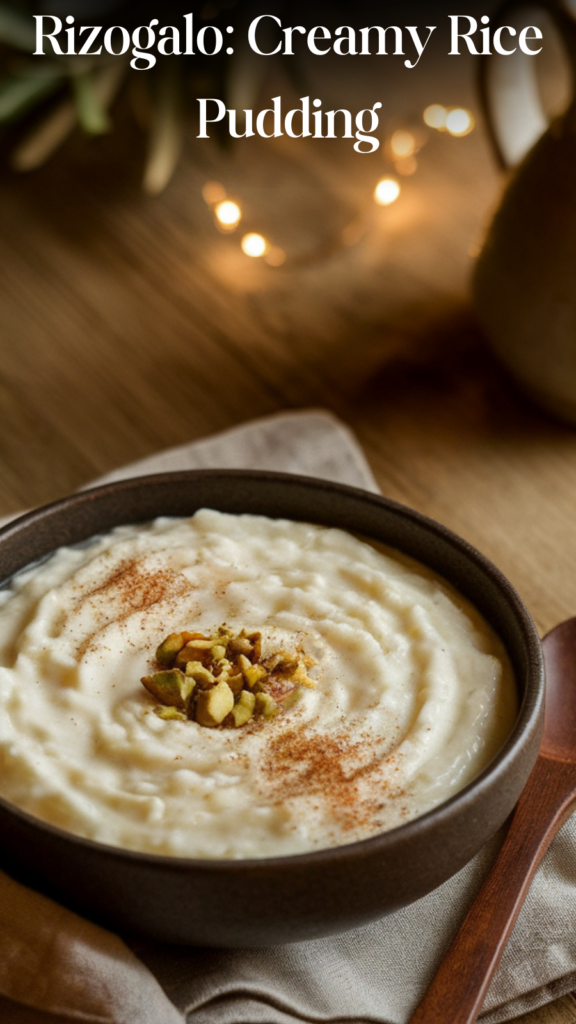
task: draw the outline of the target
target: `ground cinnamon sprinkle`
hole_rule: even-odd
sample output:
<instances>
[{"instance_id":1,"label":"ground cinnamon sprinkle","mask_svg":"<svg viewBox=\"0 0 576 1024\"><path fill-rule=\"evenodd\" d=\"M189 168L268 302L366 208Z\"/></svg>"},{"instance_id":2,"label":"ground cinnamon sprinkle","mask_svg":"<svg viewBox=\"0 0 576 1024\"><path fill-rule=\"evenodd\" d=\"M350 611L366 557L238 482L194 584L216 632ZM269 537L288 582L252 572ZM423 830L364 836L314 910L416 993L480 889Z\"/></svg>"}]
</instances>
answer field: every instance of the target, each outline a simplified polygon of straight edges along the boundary
<instances>
[{"instance_id":1,"label":"ground cinnamon sprinkle","mask_svg":"<svg viewBox=\"0 0 576 1024\"><path fill-rule=\"evenodd\" d=\"M100 585L79 595L76 609L88 603L96 604L96 614L101 620L98 629L84 640L77 653L81 658L91 647L91 643L102 627L103 622L109 623L115 621L121 623L136 612L143 611L162 601L175 601L194 589L184 575L169 569L150 570L144 567L137 558L123 560Z\"/></svg>"},{"instance_id":2,"label":"ground cinnamon sprinkle","mask_svg":"<svg viewBox=\"0 0 576 1024\"><path fill-rule=\"evenodd\" d=\"M153 570L145 569L137 558L123 560L107 578L100 585L83 595L82 602L99 595L105 598L119 598L122 604L130 611L147 608L168 596L173 596L175 587L180 591L190 588L190 584L183 575L169 569Z\"/></svg>"},{"instance_id":3,"label":"ground cinnamon sprinkle","mask_svg":"<svg viewBox=\"0 0 576 1024\"><path fill-rule=\"evenodd\" d=\"M378 830L386 801L405 797L405 793L397 787L393 787L384 776L383 762L367 739L354 740L345 732L332 736L321 735L310 729L300 728L284 732L270 741L262 766L267 796L278 801L284 801L304 796L316 800L343 831L357 830L361 832ZM389 766L394 756L387 758L385 763Z\"/></svg>"}]
</instances>

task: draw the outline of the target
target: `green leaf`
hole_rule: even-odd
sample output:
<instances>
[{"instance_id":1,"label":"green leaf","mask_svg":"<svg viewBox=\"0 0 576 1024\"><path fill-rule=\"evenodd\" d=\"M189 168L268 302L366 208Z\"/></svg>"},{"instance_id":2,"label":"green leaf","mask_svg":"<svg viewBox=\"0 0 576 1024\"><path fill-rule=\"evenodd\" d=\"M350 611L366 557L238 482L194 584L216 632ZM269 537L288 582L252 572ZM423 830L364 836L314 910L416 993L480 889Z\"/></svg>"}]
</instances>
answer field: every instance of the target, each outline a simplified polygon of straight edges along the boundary
<instances>
[{"instance_id":1,"label":"green leaf","mask_svg":"<svg viewBox=\"0 0 576 1024\"><path fill-rule=\"evenodd\" d=\"M148 151L143 183L144 190L151 195L159 195L167 186L173 176L179 160L183 144L184 97L180 61L174 58L169 58L164 62L160 63L156 73L149 81L156 87L151 89L151 120L148 141Z\"/></svg>"},{"instance_id":2,"label":"green leaf","mask_svg":"<svg viewBox=\"0 0 576 1024\"><path fill-rule=\"evenodd\" d=\"M45 117L20 143L12 155L12 166L19 171L29 172L39 167L47 161L72 132L77 122L77 109L71 97L67 97L56 105ZM106 111L111 106L124 80L128 64L116 57L110 64L97 71L95 85L98 99Z\"/></svg>"},{"instance_id":3,"label":"green leaf","mask_svg":"<svg viewBox=\"0 0 576 1024\"><path fill-rule=\"evenodd\" d=\"M11 120L17 119L47 96L54 92L64 82L61 72L56 73L42 75L25 73L15 77L7 78L0 82L0 123L5 123Z\"/></svg>"},{"instance_id":4,"label":"green leaf","mask_svg":"<svg viewBox=\"0 0 576 1024\"><path fill-rule=\"evenodd\" d=\"M27 17L4 4L0 2L0 42L32 54L36 45L36 38L35 27L32 17Z\"/></svg>"},{"instance_id":5,"label":"green leaf","mask_svg":"<svg viewBox=\"0 0 576 1024\"><path fill-rule=\"evenodd\" d=\"M103 134L111 130L111 122L99 96L96 86L96 81L92 72L83 72L72 75L72 81L77 115L79 123L86 132L93 135Z\"/></svg>"}]
</instances>

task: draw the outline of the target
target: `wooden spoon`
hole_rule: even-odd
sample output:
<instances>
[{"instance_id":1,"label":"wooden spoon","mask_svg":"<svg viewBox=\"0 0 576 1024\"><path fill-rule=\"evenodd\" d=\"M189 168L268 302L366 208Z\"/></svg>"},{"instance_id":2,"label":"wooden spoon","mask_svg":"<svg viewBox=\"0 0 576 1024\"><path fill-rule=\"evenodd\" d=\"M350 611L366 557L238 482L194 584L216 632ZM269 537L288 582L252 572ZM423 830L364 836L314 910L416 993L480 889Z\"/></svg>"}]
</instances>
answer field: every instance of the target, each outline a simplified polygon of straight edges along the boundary
<instances>
[{"instance_id":1,"label":"wooden spoon","mask_svg":"<svg viewBox=\"0 0 576 1024\"><path fill-rule=\"evenodd\" d=\"M410 1024L473 1024L481 1009L484 998L537 868L554 835L576 807L576 617L554 628L543 641L547 685L546 690L544 736L537 761L514 812L504 844L425 996L411 1019Z\"/></svg>"}]
</instances>

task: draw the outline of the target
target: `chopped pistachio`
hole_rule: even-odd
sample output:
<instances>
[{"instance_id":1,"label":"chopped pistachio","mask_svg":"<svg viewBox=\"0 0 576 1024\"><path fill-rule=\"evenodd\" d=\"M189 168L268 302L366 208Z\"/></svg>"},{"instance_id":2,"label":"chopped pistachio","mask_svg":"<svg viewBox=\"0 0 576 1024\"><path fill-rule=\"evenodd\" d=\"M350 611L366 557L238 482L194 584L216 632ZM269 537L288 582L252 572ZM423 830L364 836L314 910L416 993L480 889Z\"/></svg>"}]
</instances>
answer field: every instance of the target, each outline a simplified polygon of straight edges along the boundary
<instances>
[{"instance_id":1,"label":"chopped pistachio","mask_svg":"<svg viewBox=\"0 0 576 1024\"><path fill-rule=\"evenodd\" d=\"M244 682L244 677L240 672L235 674L229 675L226 676L226 681L228 685L231 689L234 694L238 694L243 690Z\"/></svg>"},{"instance_id":2,"label":"chopped pistachio","mask_svg":"<svg viewBox=\"0 0 576 1024\"><path fill-rule=\"evenodd\" d=\"M246 655L252 653L253 647L249 639L244 635L240 634L238 637L232 638L229 642L229 646L232 652L236 654Z\"/></svg>"},{"instance_id":3,"label":"chopped pistachio","mask_svg":"<svg viewBox=\"0 0 576 1024\"><path fill-rule=\"evenodd\" d=\"M278 713L279 707L271 695L263 692L255 694L255 709L257 713L261 714L265 717L270 717Z\"/></svg>"},{"instance_id":4,"label":"chopped pistachio","mask_svg":"<svg viewBox=\"0 0 576 1024\"><path fill-rule=\"evenodd\" d=\"M199 648L194 645L186 645L176 656L174 664L184 670L188 662L200 662L204 664L210 663L211 659L209 650Z\"/></svg>"},{"instance_id":5,"label":"chopped pistachio","mask_svg":"<svg viewBox=\"0 0 576 1024\"><path fill-rule=\"evenodd\" d=\"M209 690L202 691L199 695L196 707L195 717L198 724L208 727L217 727L232 710L234 706L234 695L226 682L222 681Z\"/></svg>"},{"instance_id":6,"label":"chopped pistachio","mask_svg":"<svg viewBox=\"0 0 576 1024\"><path fill-rule=\"evenodd\" d=\"M160 672L150 676L143 677L141 681L145 688L164 705L178 708L186 711L190 703L190 699L196 683L193 678L188 677L178 669L172 669L167 671Z\"/></svg>"},{"instance_id":7,"label":"chopped pistachio","mask_svg":"<svg viewBox=\"0 0 576 1024\"><path fill-rule=\"evenodd\" d=\"M205 667L200 661L189 661L186 665L186 677L192 678L198 685L202 689L207 689L212 687L216 681L215 677L212 672Z\"/></svg>"},{"instance_id":8,"label":"chopped pistachio","mask_svg":"<svg viewBox=\"0 0 576 1024\"><path fill-rule=\"evenodd\" d=\"M252 652L253 660L257 662L260 661L261 655L261 633L257 632L248 635L247 638L252 644Z\"/></svg>"},{"instance_id":9,"label":"chopped pistachio","mask_svg":"<svg viewBox=\"0 0 576 1024\"><path fill-rule=\"evenodd\" d=\"M251 663L249 659L243 654L239 654L237 659L238 665L242 672L245 674L247 670L251 668Z\"/></svg>"},{"instance_id":10,"label":"chopped pistachio","mask_svg":"<svg viewBox=\"0 0 576 1024\"><path fill-rule=\"evenodd\" d=\"M142 683L162 704L155 712L165 720L193 718L200 724L210 727L233 724L236 728L249 721L254 713L268 718L289 707L300 695L302 687L313 687L317 684L306 673L316 662L304 654L281 649L263 659L261 632L247 633L245 629L236 634L224 623L210 636L197 632L170 633L157 649L156 656L164 671L143 678Z\"/></svg>"},{"instance_id":11,"label":"chopped pistachio","mask_svg":"<svg viewBox=\"0 0 576 1024\"><path fill-rule=\"evenodd\" d=\"M298 684L307 688L311 689L315 689L317 686L317 681L313 679L306 675L298 680Z\"/></svg>"},{"instance_id":12,"label":"chopped pistachio","mask_svg":"<svg viewBox=\"0 0 576 1024\"><path fill-rule=\"evenodd\" d=\"M260 665L250 665L243 673L247 683L251 690L256 686L256 684L263 680L267 675L266 669Z\"/></svg>"},{"instance_id":13,"label":"chopped pistachio","mask_svg":"<svg viewBox=\"0 0 576 1024\"><path fill-rule=\"evenodd\" d=\"M156 651L156 660L162 665L171 666L176 656L184 646L186 641L182 633L172 633L160 644Z\"/></svg>"},{"instance_id":14,"label":"chopped pistachio","mask_svg":"<svg viewBox=\"0 0 576 1024\"><path fill-rule=\"evenodd\" d=\"M240 694L231 712L234 722L236 728L246 724L253 715L256 699L254 694L244 690Z\"/></svg>"},{"instance_id":15,"label":"chopped pistachio","mask_svg":"<svg viewBox=\"0 0 576 1024\"><path fill-rule=\"evenodd\" d=\"M155 715L164 720L176 720L187 721L187 715L182 711L174 707L161 705L154 708Z\"/></svg>"},{"instance_id":16,"label":"chopped pistachio","mask_svg":"<svg viewBox=\"0 0 576 1024\"><path fill-rule=\"evenodd\" d=\"M305 668L300 662L290 679L299 685L309 688L316 688L317 684L315 680L311 679L307 674Z\"/></svg>"},{"instance_id":17,"label":"chopped pistachio","mask_svg":"<svg viewBox=\"0 0 576 1024\"><path fill-rule=\"evenodd\" d=\"M298 659L284 649L267 658L264 663L269 672L274 672L280 675L290 675L298 669Z\"/></svg>"}]
</instances>

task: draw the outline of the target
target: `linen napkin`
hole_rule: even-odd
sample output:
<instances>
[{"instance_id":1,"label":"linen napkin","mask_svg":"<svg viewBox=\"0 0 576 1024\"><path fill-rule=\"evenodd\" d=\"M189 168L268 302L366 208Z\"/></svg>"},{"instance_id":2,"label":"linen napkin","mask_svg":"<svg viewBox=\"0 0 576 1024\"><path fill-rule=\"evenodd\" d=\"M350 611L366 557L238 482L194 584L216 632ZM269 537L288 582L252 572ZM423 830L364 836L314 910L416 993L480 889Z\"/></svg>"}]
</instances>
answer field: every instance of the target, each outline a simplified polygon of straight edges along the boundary
<instances>
[{"instance_id":1,"label":"linen napkin","mask_svg":"<svg viewBox=\"0 0 576 1024\"><path fill-rule=\"evenodd\" d=\"M392 916L340 936L287 946L253 950L206 950L140 941L129 946L119 937L87 921L0 873L0 1020L15 1024L62 1024L77 1020L89 1024L298 1024L302 1022L335 1022L406 1024L452 938L498 847L498 837L456 876L428 896ZM538 873L487 998L483 1020L488 1024L508 1020L576 988L576 822L570 820L556 838ZM281 414L133 464L96 482L171 469L219 467L277 469L341 481L376 491L375 481L355 439L343 424L325 412L315 411Z\"/></svg>"}]
</instances>

